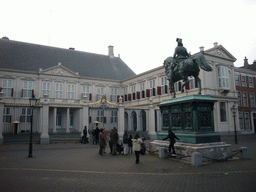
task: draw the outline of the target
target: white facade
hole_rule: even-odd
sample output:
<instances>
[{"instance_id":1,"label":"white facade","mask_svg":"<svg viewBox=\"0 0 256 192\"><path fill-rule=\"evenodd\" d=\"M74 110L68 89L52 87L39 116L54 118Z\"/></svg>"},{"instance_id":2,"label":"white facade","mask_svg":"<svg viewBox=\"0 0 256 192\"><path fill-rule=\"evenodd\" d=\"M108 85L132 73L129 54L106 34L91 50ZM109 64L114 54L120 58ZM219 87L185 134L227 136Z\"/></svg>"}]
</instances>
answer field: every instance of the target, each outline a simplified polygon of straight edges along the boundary
<instances>
[{"instance_id":1,"label":"white facade","mask_svg":"<svg viewBox=\"0 0 256 192\"><path fill-rule=\"evenodd\" d=\"M0 84L4 93L2 101L0 104L4 109L1 118L4 120L0 124L0 128L1 140L3 136L1 133L11 133L13 130L13 122L19 122L19 132L24 133L28 132L30 127L29 116L30 115L29 98L34 94L40 100L37 106L34 110L34 131L41 134L41 143L49 143L49 133L60 133L81 132L85 125L91 130L94 126L94 121L100 121L99 127L104 127L108 130L114 127L118 128L119 135L122 136L124 130L126 129L131 132L138 131L149 136L153 139L156 138L157 132L161 130L161 115L158 106L161 101L173 98L169 92L164 67L162 66L143 73L122 81L81 77L78 73L71 71L58 63L55 67L34 72L9 70L3 69L0 70ZM202 95L209 95L216 100L214 107L214 119L215 131L224 134L233 133L234 129L234 124L232 115L230 109L234 104L237 106L237 98L234 74L234 64L235 58L222 46L215 45L213 48L203 52L206 59L213 69L212 73L200 70L200 77L202 81ZM89 104L100 99L102 94L106 94L106 98L111 102L115 102L119 104L118 109L105 109L104 112L100 109L90 109ZM177 97L180 97L188 95L197 94L198 90L194 78L191 77L189 88L182 94L179 89L179 81L175 86ZM118 103L121 95L123 102ZM238 127L238 119L236 122Z\"/></svg>"}]
</instances>

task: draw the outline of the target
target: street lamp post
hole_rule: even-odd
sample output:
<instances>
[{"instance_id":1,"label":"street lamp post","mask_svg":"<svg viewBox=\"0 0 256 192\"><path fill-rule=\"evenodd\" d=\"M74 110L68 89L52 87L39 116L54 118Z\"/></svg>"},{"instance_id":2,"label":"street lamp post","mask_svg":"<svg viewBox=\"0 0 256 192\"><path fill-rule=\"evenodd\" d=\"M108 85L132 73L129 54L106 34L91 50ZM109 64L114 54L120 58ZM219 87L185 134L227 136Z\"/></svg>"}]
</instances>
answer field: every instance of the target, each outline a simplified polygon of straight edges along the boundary
<instances>
[{"instance_id":1,"label":"street lamp post","mask_svg":"<svg viewBox=\"0 0 256 192\"><path fill-rule=\"evenodd\" d=\"M237 108L236 108L234 104L232 108L231 106L231 110L234 120L234 124L235 138L235 144L237 144L237 137L236 124L236 120L235 122Z\"/></svg>"},{"instance_id":2,"label":"street lamp post","mask_svg":"<svg viewBox=\"0 0 256 192\"><path fill-rule=\"evenodd\" d=\"M33 130L32 132L33 124L32 126L33 122L33 109L36 104L38 100L35 96L36 95L31 95L33 96L29 99L31 110L31 120L30 135L29 149L29 153L28 157L30 157L28 158L33 157L32 154L32 146L33 134Z\"/></svg>"}]
</instances>

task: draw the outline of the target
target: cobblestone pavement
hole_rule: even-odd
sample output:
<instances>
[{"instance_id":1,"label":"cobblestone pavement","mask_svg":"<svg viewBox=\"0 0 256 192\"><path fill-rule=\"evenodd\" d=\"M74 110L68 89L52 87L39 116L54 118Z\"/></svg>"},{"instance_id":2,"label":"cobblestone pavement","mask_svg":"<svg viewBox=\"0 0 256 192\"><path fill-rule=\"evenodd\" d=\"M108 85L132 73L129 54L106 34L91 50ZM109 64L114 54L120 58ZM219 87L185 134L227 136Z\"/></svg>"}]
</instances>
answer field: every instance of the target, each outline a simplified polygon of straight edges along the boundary
<instances>
[{"instance_id":1,"label":"cobblestone pavement","mask_svg":"<svg viewBox=\"0 0 256 192\"><path fill-rule=\"evenodd\" d=\"M218 192L223 191L241 191L245 192L256 191L256 186L255 182L256 174L256 135L238 135L238 144L234 145L234 136L223 136L222 140L232 145L233 150L239 149L239 147L244 146L249 147L250 159L246 160L237 158L223 162L210 162L199 167L194 167L187 163L173 158L165 159L161 159L156 155L151 155L147 154L140 157L140 164L135 164L135 154L110 156L108 147L106 156L98 156L98 146L90 144L71 143L65 144L33 145L33 158L28 158L28 145L6 145L0 146L0 190L5 192L16 191L34 191L38 192L43 191L131 191L201 191L214 191Z\"/></svg>"}]
</instances>

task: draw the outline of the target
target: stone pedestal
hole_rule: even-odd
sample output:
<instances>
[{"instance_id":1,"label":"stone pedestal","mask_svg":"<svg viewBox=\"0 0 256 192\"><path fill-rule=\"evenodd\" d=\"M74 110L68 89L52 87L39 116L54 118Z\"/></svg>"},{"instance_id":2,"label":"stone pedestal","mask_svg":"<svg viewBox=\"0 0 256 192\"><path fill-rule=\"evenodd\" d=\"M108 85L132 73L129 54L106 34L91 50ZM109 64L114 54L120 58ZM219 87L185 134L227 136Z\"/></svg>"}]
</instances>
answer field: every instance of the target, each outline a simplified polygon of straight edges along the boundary
<instances>
[{"instance_id":1,"label":"stone pedestal","mask_svg":"<svg viewBox=\"0 0 256 192\"><path fill-rule=\"evenodd\" d=\"M161 111L162 117L162 131L158 135L158 139L162 139L167 136L169 128L173 129L172 130L180 140L178 141L185 143L191 143L195 144L202 143L221 142L220 134L214 132L214 125L213 108L215 100L209 96L205 95L192 95L190 96L183 97L167 100L162 101L159 106Z\"/></svg>"},{"instance_id":2,"label":"stone pedestal","mask_svg":"<svg viewBox=\"0 0 256 192\"><path fill-rule=\"evenodd\" d=\"M207 160L212 159L219 160L224 159L232 155L232 152L231 145L224 142L204 143L200 144L182 143L178 142L173 145L177 154L182 156L186 156L186 158L183 158L184 160L191 161L192 154L196 152L198 152L202 154L202 161L209 161ZM164 147L167 149L169 145L169 142L167 141L153 140L155 141L150 142L149 147L150 152L152 153L160 151Z\"/></svg>"}]
</instances>

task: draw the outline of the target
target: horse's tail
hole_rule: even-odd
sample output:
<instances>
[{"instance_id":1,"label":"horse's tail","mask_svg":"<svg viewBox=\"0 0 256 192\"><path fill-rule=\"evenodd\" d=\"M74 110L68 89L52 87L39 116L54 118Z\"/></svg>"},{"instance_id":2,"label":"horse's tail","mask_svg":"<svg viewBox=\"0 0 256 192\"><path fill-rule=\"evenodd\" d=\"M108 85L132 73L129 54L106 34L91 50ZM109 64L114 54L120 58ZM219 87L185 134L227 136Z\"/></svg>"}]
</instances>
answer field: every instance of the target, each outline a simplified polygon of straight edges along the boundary
<instances>
[{"instance_id":1,"label":"horse's tail","mask_svg":"<svg viewBox=\"0 0 256 192\"><path fill-rule=\"evenodd\" d=\"M201 69L205 70L206 71L210 71L214 70L212 68L207 62L203 54L202 55L201 53L197 55L192 59L196 60L196 61Z\"/></svg>"}]
</instances>

